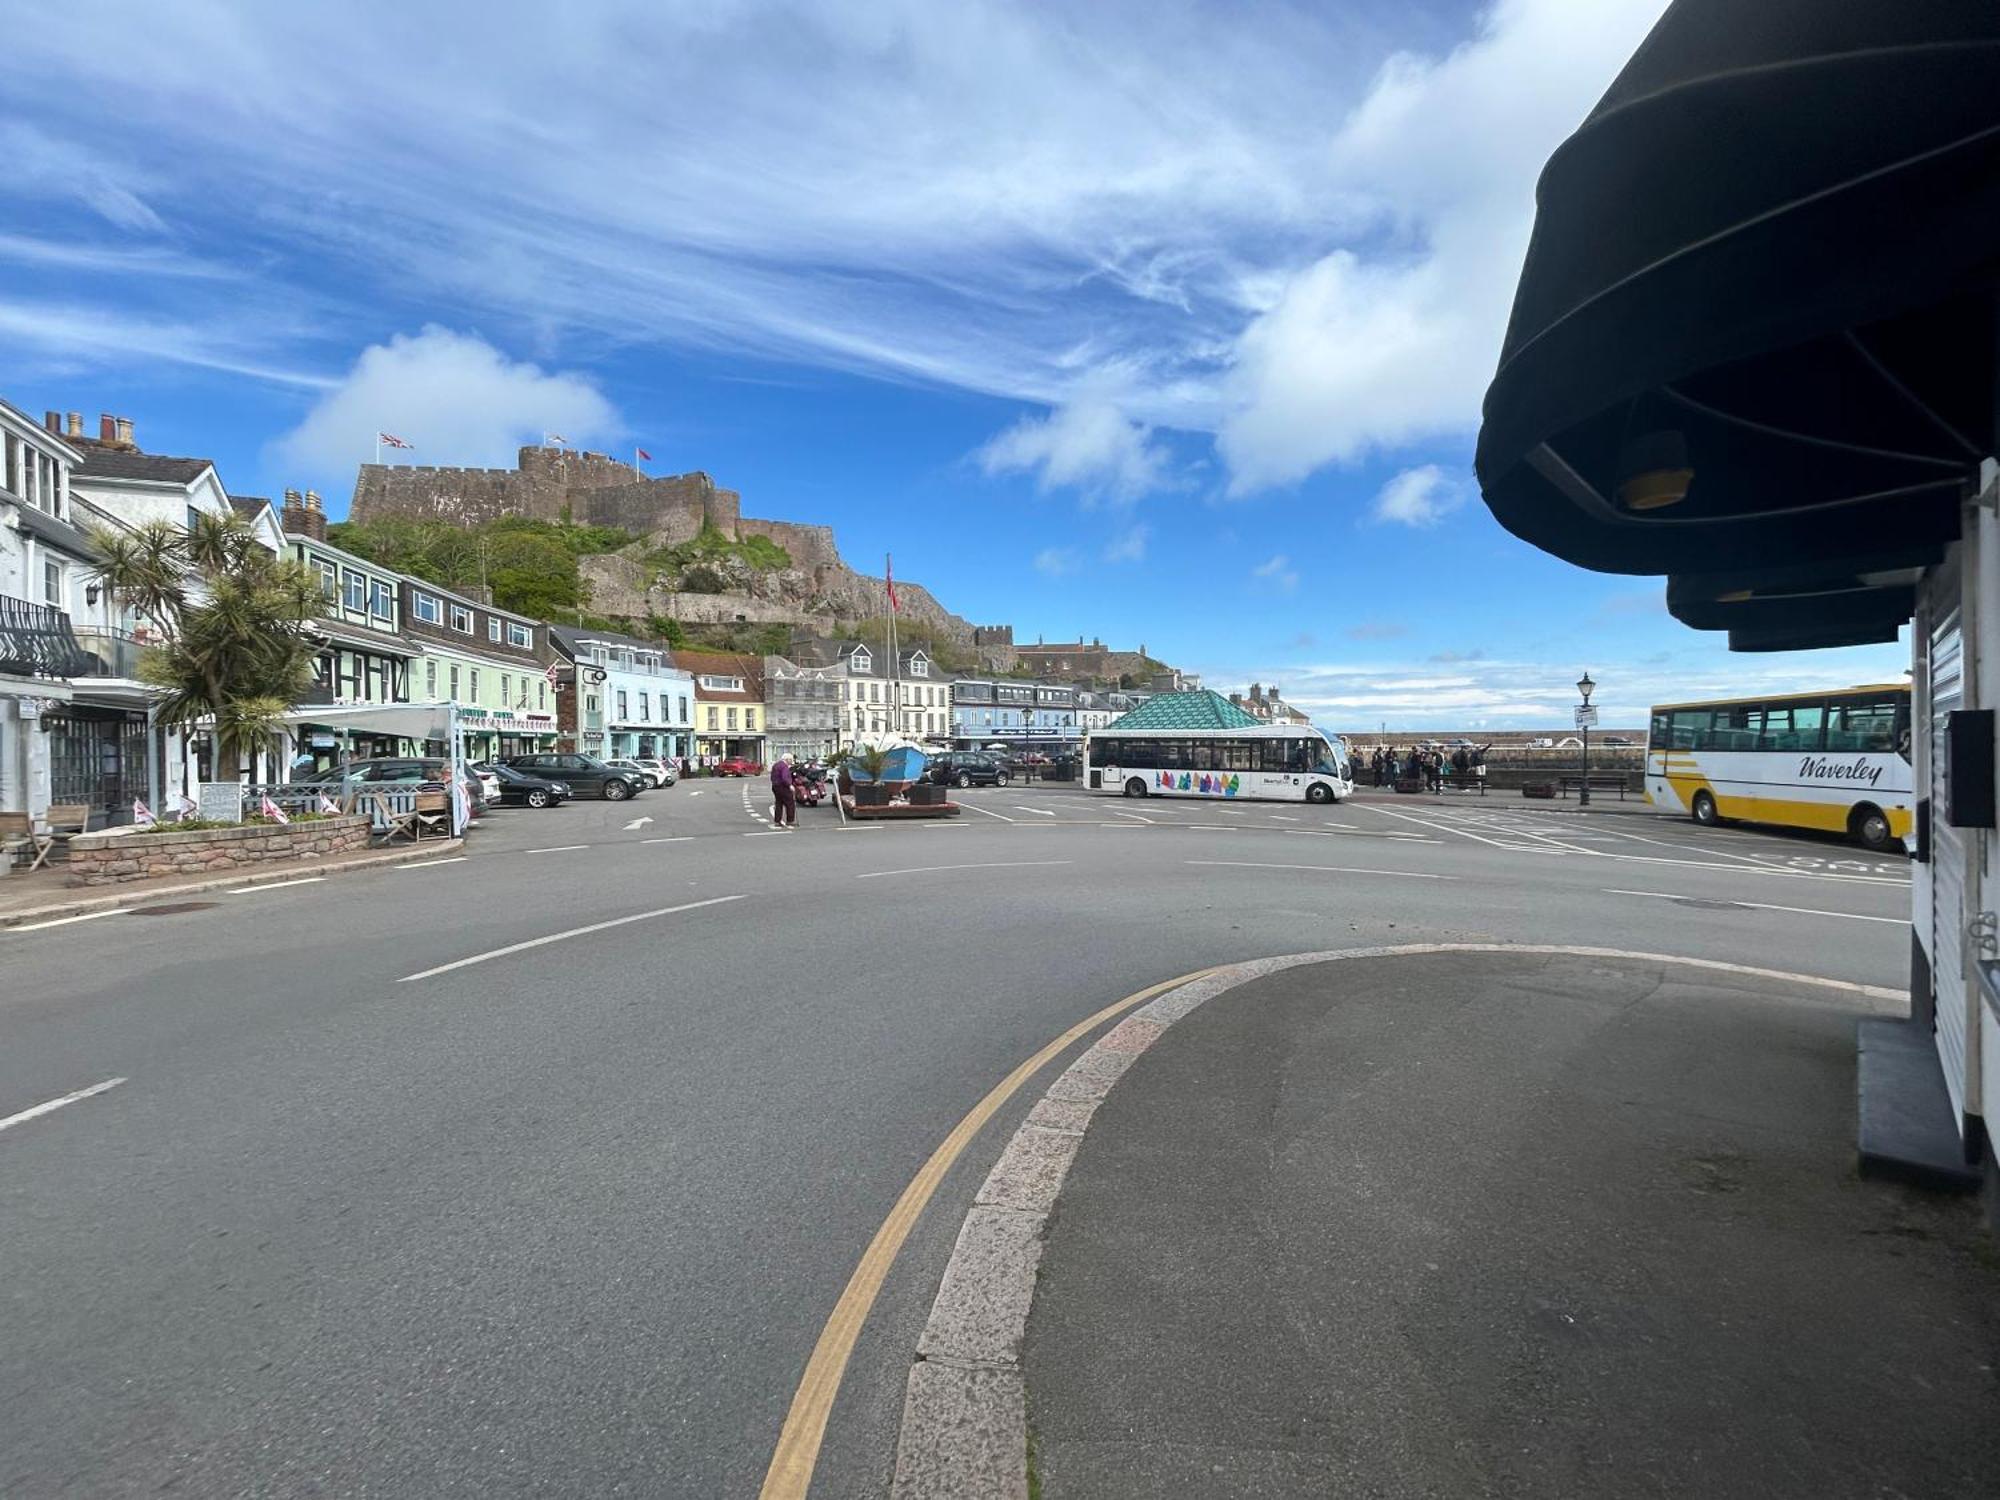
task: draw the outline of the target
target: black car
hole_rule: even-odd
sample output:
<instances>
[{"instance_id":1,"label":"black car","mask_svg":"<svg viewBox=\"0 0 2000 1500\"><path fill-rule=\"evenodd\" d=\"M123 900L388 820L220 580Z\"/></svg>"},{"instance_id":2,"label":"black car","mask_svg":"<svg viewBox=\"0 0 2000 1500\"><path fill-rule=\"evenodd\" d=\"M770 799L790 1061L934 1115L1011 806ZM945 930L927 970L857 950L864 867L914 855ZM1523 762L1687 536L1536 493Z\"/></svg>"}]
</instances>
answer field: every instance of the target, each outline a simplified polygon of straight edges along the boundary
<instances>
[{"instance_id":1,"label":"black car","mask_svg":"<svg viewBox=\"0 0 2000 1500\"><path fill-rule=\"evenodd\" d=\"M1007 786L1011 778L1010 768L995 756L981 752L947 752L930 757L925 768L925 778L937 784L963 788L975 785Z\"/></svg>"},{"instance_id":2,"label":"black car","mask_svg":"<svg viewBox=\"0 0 2000 1500\"><path fill-rule=\"evenodd\" d=\"M523 771L510 764L497 762L484 764L474 769L489 771L498 779L500 790L499 801L504 805L519 805L537 809L558 805L571 796L571 788L563 781Z\"/></svg>"},{"instance_id":3,"label":"black car","mask_svg":"<svg viewBox=\"0 0 2000 1500\"><path fill-rule=\"evenodd\" d=\"M524 773L568 784L576 796L597 795L608 801L624 801L648 787L647 778L639 773L622 771L593 756L570 752L552 752L508 757L501 763Z\"/></svg>"}]
</instances>

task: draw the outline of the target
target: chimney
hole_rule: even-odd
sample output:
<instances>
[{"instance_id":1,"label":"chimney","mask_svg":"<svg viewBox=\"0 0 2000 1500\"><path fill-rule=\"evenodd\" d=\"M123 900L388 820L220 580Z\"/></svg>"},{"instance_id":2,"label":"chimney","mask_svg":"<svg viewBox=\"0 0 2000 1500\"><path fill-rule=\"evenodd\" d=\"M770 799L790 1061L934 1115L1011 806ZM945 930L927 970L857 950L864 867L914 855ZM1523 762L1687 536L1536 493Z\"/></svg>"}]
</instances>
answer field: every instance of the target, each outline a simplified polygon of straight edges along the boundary
<instances>
[{"instance_id":1,"label":"chimney","mask_svg":"<svg viewBox=\"0 0 2000 1500\"><path fill-rule=\"evenodd\" d=\"M117 440L116 419L111 414L100 414L100 427L99 442L106 445L115 444Z\"/></svg>"},{"instance_id":2,"label":"chimney","mask_svg":"<svg viewBox=\"0 0 2000 1500\"><path fill-rule=\"evenodd\" d=\"M82 418L80 411L68 411L66 415L66 427L65 436L73 438L79 438L83 436Z\"/></svg>"},{"instance_id":3,"label":"chimney","mask_svg":"<svg viewBox=\"0 0 2000 1500\"><path fill-rule=\"evenodd\" d=\"M318 541L325 541L327 533L327 524L323 509L321 497L316 490L308 489L304 496L304 510L305 534Z\"/></svg>"},{"instance_id":4,"label":"chimney","mask_svg":"<svg viewBox=\"0 0 2000 1500\"><path fill-rule=\"evenodd\" d=\"M136 450L132 420L123 416L116 419L116 438L119 445L127 449Z\"/></svg>"},{"instance_id":5,"label":"chimney","mask_svg":"<svg viewBox=\"0 0 2000 1500\"><path fill-rule=\"evenodd\" d=\"M281 526L286 533L296 535L308 535L304 507L298 489L284 489L281 513Z\"/></svg>"},{"instance_id":6,"label":"chimney","mask_svg":"<svg viewBox=\"0 0 2000 1500\"><path fill-rule=\"evenodd\" d=\"M47 431L59 435L61 431L61 417L59 413L53 410L45 410L44 424Z\"/></svg>"}]
</instances>

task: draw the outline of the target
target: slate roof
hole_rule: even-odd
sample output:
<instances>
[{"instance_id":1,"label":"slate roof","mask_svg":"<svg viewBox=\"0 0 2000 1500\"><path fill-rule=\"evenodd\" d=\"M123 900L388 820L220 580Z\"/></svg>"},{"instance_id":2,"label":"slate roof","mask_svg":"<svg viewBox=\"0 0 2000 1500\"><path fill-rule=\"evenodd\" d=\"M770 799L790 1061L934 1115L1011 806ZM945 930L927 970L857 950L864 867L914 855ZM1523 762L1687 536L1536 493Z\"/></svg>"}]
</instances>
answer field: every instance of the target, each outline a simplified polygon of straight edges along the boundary
<instances>
[{"instance_id":1,"label":"slate roof","mask_svg":"<svg viewBox=\"0 0 2000 1500\"><path fill-rule=\"evenodd\" d=\"M180 458L99 448L85 449L84 462L75 468L75 475L85 478L121 479L189 484L213 467L212 461L205 458Z\"/></svg>"},{"instance_id":2,"label":"slate roof","mask_svg":"<svg viewBox=\"0 0 2000 1500\"><path fill-rule=\"evenodd\" d=\"M233 495L229 495L229 502L233 510L245 520L254 522L262 510L271 505L271 501L264 497Z\"/></svg>"},{"instance_id":3,"label":"slate roof","mask_svg":"<svg viewBox=\"0 0 2000 1500\"><path fill-rule=\"evenodd\" d=\"M1157 694L1112 722L1107 728L1115 730L1228 729L1261 727L1261 722L1213 690L1201 689L1195 691Z\"/></svg>"}]
</instances>

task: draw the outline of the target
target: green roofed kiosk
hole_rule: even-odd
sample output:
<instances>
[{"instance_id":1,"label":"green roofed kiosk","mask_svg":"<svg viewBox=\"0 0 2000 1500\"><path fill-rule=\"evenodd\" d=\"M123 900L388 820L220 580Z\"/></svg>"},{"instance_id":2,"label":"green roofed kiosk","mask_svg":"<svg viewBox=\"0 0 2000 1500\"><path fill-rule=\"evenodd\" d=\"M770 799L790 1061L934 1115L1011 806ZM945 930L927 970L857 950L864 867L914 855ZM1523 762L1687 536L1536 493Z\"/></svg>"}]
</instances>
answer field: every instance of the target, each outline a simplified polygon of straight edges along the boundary
<instances>
[{"instance_id":1,"label":"green roofed kiosk","mask_svg":"<svg viewBox=\"0 0 2000 1500\"><path fill-rule=\"evenodd\" d=\"M2000 5L1916 0L1676 0L1576 133L1551 156L1538 186L1536 222L1479 434L1476 468L1488 507L1517 536L1585 568L1666 576L1670 612L1748 652L1888 641L1912 623L1913 769L1918 795L1910 1021L1862 1023L1862 1168L1960 1188L1997 1175L1986 1121L2000 1108L2000 989L1990 913L2000 905L1993 708L2000 703L2000 475L1994 463L2000 419Z\"/></svg>"},{"instance_id":2,"label":"green roofed kiosk","mask_svg":"<svg viewBox=\"0 0 2000 1500\"><path fill-rule=\"evenodd\" d=\"M1114 730L1223 729L1260 727L1262 722L1213 690L1202 689L1192 691L1157 694L1105 727Z\"/></svg>"}]
</instances>

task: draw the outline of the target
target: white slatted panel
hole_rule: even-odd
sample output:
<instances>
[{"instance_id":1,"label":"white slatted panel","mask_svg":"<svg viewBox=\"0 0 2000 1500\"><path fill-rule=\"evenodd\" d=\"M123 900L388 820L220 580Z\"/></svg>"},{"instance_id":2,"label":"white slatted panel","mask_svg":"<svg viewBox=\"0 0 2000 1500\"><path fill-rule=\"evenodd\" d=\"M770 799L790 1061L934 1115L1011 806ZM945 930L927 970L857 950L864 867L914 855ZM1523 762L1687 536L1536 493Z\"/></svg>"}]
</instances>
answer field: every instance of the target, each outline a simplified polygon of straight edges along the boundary
<instances>
[{"instance_id":1,"label":"white slatted panel","mask_svg":"<svg viewBox=\"0 0 2000 1500\"><path fill-rule=\"evenodd\" d=\"M1955 1117L1962 1116L1966 1090L1966 978L1963 935L1966 919L1963 895L1971 841L1946 821L1947 797L1945 740L1948 714L1962 706L1964 687L1964 656L1960 614L1955 607L1940 611L1929 641L1932 829L1932 953L1936 1011L1936 1042Z\"/></svg>"}]
</instances>

